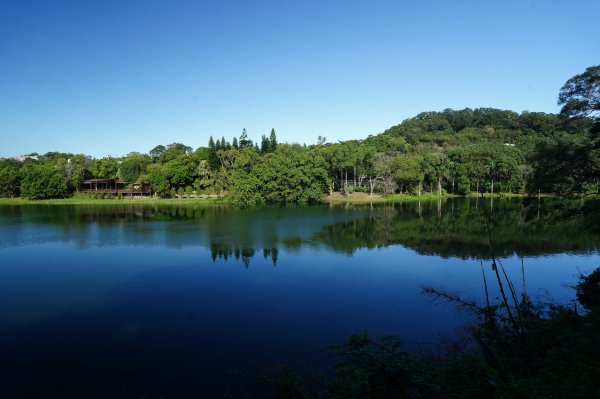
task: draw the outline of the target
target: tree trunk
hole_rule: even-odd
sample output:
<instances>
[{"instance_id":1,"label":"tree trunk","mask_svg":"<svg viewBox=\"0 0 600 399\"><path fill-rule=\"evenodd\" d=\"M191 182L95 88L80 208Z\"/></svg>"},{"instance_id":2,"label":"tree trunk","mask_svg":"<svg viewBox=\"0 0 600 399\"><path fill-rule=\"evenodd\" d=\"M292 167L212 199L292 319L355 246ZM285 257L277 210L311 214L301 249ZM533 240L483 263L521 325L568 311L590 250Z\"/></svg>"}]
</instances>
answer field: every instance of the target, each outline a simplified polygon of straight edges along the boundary
<instances>
[{"instance_id":1,"label":"tree trunk","mask_svg":"<svg viewBox=\"0 0 600 399\"><path fill-rule=\"evenodd\" d=\"M346 192L348 189L348 172L346 169L345 174L345 178L346 188Z\"/></svg>"},{"instance_id":2,"label":"tree trunk","mask_svg":"<svg viewBox=\"0 0 600 399\"><path fill-rule=\"evenodd\" d=\"M441 185L442 181L442 177L440 176L438 176L438 193L440 197L442 194L442 189Z\"/></svg>"},{"instance_id":3,"label":"tree trunk","mask_svg":"<svg viewBox=\"0 0 600 399\"><path fill-rule=\"evenodd\" d=\"M492 178L491 183L491 193L493 196L494 192L494 181Z\"/></svg>"}]
</instances>

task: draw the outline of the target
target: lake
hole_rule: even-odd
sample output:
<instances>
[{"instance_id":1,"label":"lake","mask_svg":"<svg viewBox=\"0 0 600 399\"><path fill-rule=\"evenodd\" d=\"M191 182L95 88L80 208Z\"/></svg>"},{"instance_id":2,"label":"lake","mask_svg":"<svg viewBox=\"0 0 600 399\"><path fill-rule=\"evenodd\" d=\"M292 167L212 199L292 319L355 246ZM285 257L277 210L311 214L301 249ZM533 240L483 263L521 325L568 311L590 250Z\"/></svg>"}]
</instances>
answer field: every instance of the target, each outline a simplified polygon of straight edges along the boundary
<instances>
[{"instance_id":1,"label":"lake","mask_svg":"<svg viewBox=\"0 0 600 399\"><path fill-rule=\"evenodd\" d=\"M574 297L572 286L580 273L587 273L600 265L600 236L580 219L561 219L544 203L525 206L521 199L455 199L421 203L269 207L242 210L219 205L44 205L0 206L0 397L155 398L224 397L238 393L237 377L240 372L259 373L283 362L298 367L318 368L323 346L343 341L349 334L366 330L375 335L393 333L401 337L408 349L436 351L442 336L455 337L467 317L448 305L434 304L420 289L427 284L469 297L483 300L482 263L494 298L498 295L493 285L485 214L490 214L493 247L520 293L523 269L528 293L536 300L568 304Z\"/></svg>"}]
</instances>

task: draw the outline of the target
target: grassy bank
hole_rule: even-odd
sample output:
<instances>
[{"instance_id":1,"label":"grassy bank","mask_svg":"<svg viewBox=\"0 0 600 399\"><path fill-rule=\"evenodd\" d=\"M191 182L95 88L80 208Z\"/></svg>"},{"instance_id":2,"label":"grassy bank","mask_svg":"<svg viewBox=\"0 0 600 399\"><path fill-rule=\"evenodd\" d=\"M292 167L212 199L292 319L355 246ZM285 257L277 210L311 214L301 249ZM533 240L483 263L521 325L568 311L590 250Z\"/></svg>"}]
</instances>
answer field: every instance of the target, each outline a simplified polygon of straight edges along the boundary
<instances>
[{"instance_id":1,"label":"grassy bank","mask_svg":"<svg viewBox=\"0 0 600 399\"><path fill-rule=\"evenodd\" d=\"M448 198L459 198L464 196L462 196L451 194L444 194L440 196L436 194L424 193L421 196L409 194L397 194L384 196L380 195L370 195L363 193L354 193L344 196L339 193L335 193L325 198L325 201L331 203L342 203L346 202L355 203L396 203L405 202L426 201L430 201ZM489 198L522 198L526 196L525 194L505 193L489 194L491 193L484 193L482 197ZM482 193L471 193L466 196L469 197L481 197Z\"/></svg>"},{"instance_id":2,"label":"grassy bank","mask_svg":"<svg viewBox=\"0 0 600 399\"><path fill-rule=\"evenodd\" d=\"M69 198L37 200L30 200L18 197L16 198L0 198L0 206L5 205L26 205L35 204L58 205L93 205L136 204L227 204L230 202L225 198L210 197L192 198L166 198L146 197L99 199L81 196L76 196ZM339 193L335 193L324 198L325 203L400 203L405 202L428 201L450 198L457 198L462 196L450 194L445 194L441 196L429 193L424 193L420 196L407 194L397 194L384 196L376 194L371 196L365 193L353 193L345 196ZM492 194L486 193L482 195L486 198L520 198L526 196L523 194L506 193ZM480 197L482 194L472 193L466 197Z\"/></svg>"},{"instance_id":3,"label":"grassy bank","mask_svg":"<svg viewBox=\"0 0 600 399\"><path fill-rule=\"evenodd\" d=\"M34 204L57 205L115 205L120 204L124 205L135 204L223 204L227 204L228 200L215 198L171 198L167 199L142 197L138 198L108 199L98 199L73 197L73 198L38 200L29 200L22 198L0 198L0 206L5 205L29 205Z\"/></svg>"}]
</instances>

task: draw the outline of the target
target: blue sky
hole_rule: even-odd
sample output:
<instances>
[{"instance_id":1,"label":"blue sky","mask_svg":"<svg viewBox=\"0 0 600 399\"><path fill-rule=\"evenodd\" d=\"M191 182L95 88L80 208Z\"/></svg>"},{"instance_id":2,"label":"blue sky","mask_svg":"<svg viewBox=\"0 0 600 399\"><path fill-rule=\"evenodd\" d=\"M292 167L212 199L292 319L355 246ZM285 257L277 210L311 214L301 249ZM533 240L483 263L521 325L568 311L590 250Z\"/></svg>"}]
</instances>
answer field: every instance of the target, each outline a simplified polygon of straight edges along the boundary
<instances>
[{"instance_id":1,"label":"blue sky","mask_svg":"<svg viewBox=\"0 0 600 399\"><path fill-rule=\"evenodd\" d=\"M320 134L330 141L367 137L422 111L470 107L496 107L502 109L557 112L556 98L561 85L570 77L600 63L600 1L325 1L125 1L50 1L0 0L0 157L33 152L59 151L90 154L97 157L147 151L158 144L182 142L193 147L206 146L209 136L232 138L246 128L253 140L275 128L280 141L314 143Z\"/></svg>"}]
</instances>

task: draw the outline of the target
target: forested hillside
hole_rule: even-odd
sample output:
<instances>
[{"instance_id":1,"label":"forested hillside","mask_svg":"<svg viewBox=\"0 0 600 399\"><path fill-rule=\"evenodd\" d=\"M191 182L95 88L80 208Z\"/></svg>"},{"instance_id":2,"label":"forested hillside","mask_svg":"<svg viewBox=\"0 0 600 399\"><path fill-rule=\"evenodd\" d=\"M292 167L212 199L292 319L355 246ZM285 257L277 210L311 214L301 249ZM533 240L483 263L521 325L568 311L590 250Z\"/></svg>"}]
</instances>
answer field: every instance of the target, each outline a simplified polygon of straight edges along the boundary
<instances>
[{"instance_id":1,"label":"forested hillside","mask_svg":"<svg viewBox=\"0 0 600 399\"><path fill-rule=\"evenodd\" d=\"M207 147L192 148L180 143L156 146L147 153L133 152L121 158L106 157L97 159L81 154L49 153L23 160L3 159L0 164L0 195L10 197L21 196L31 199L66 197L75 193L82 180L92 178L113 178L133 183L148 181L159 197L190 196L200 194L215 194L228 197L238 205L281 202L318 202L334 191L345 193L356 191L385 194L400 193L419 195L425 190L438 194L450 193L463 195L471 192L554 193L597 191L598 180L583 176L547 176L548 162L573 157L569 153L587 146L595 121L590 117L570 118L560 115L529 112L518 113L490 108L447 110L440 112L424 112L378 134L362 140L328 143L321 136L317 145L282 144L277 142L275 131L263 136L259 144L251 141L245 129L239 138L210 140Z\"/></svg>"}]
</instances>

